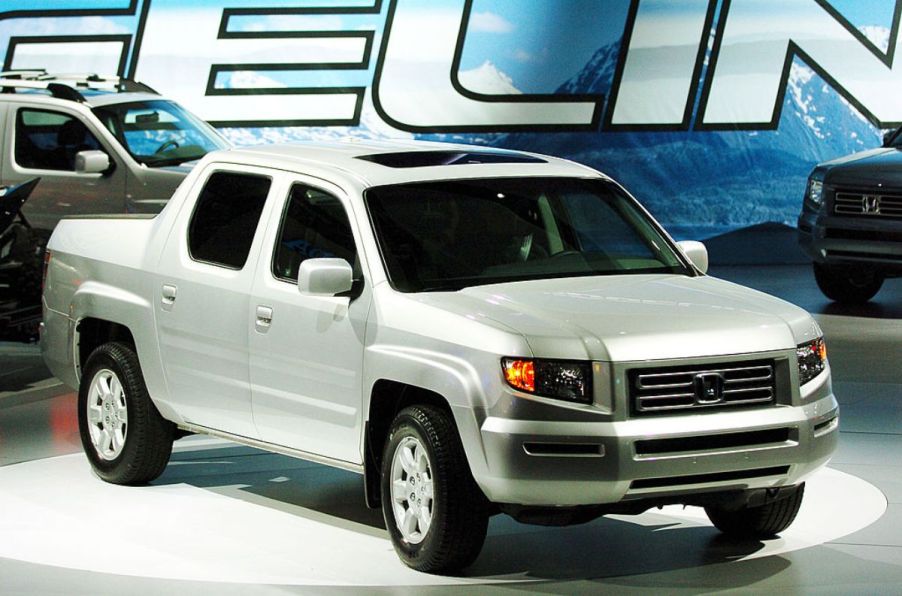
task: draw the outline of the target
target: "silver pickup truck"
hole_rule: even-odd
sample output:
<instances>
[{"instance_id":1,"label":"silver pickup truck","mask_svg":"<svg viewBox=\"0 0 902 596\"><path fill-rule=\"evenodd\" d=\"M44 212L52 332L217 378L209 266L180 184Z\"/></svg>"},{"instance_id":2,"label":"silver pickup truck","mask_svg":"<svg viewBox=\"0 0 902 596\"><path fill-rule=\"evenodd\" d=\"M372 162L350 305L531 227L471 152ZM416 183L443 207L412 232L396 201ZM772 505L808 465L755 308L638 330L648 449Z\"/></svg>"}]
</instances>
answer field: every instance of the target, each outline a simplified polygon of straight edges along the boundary
<instances>
[{"instance_id":1,"label":"silver pickup truck","mask_svg":"<svg viewBox=\"0 0 902 596\"><path fill-rule=\"evenodd\" d=\"M160 215L62 220L50 240L44 296L43 356L55 375L78 390L79 425L86 454L100 478L118 484L144 484L164 472L174 439L185 433L202 433L364 474L367 505L382 508L389 534L402 561L416 569L437 573L467 567L480 553L491 514L506 513L526 523L569 524L612 513L633 515L666 503L703 506L718 529L738 537L770 537L789 527L800 507L806 478L827 462L837 443L838 414L821 330L807 312L770 296L706 276L707 253L700 243L675 243L620 185L592 169L550 157L454 145L350 143L276 146L211 153L191 172Z\"/></svg>"}]
</instances>

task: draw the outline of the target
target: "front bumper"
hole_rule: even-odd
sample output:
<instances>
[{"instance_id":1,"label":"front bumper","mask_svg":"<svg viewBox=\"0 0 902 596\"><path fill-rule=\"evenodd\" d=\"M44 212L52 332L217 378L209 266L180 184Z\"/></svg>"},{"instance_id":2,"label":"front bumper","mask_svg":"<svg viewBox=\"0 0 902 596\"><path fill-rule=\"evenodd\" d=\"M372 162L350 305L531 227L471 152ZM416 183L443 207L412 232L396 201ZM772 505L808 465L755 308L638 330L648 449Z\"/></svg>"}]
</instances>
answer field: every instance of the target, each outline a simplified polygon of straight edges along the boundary
<instances>
[{"instance_id":1,"label":"front bumper","mask_svg":"<svg viewBox=\"0 0 902 596\"><path fill-rule=\"evenodd\" d=\"M801 247L815 262L833 264L847 264L864 263L876 265L892 271L902 271L902 220L885 218L853 217L844 217L832 215L825 215L805 210L800 215L798 221L798 240Z\"/></svg>"},{"instance_id":2,"label":"front bumper","mask_svg":"<svg viewBox=\"0 0 902 596\"><path fill-rule=\"evenodd\" d=\"M745 410L650 417L608 422L557 422L487 417L480 428L487 467L474 476L491 502L532 506L556 506L601 505L641 499L669 499L679 503L682 495L796 485L827 462L838 444L838 406L829 384L829 373L824 373L817 390L808 395L803 406L780 405Z\"/></svg>"}]
</instances>

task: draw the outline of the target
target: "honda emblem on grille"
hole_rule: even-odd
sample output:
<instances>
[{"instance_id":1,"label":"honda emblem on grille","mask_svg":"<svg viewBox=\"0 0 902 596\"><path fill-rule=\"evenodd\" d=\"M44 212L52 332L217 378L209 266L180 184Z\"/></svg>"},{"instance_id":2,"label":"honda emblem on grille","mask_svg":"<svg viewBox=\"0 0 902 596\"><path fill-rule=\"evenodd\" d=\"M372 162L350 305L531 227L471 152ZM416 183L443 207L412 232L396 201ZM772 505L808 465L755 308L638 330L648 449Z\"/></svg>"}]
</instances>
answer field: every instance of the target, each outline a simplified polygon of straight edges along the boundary
<instances>
[{"instance_id":1,"label":"honda emblem on grille","mask_svg":"<svg viewBox=\"0 0 902 596\"><path fill-rule=\"evenodd\" d=\"M706 405L719 403L723 401L724 384L725 380L722 374L714 372L705 372L694 375L695 402L700 405Z\"/></svg>"},{"instance_id":2,"label":"honda emblem on grille","mask_svg":"<svg viewBox=\"0 0 902 596\"><path fill-rule=\"evenodd\" d=\"M872 215L876 215L880 214L880 201L881 197L876 195L862 195L862 213Z\"/></svg>"}]
</instances>

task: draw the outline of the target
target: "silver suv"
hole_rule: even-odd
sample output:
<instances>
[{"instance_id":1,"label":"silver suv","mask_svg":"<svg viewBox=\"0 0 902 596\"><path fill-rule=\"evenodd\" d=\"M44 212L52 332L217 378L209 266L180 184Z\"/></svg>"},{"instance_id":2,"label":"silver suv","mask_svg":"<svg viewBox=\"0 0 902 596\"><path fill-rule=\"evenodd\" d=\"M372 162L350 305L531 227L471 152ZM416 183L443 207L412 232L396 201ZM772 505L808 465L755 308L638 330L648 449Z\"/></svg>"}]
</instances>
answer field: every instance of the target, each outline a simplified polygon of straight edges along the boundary
<instances>
[{"instance_id":1,"label":"silver suv","mask_svg":"<svg viewBox=\"0 0 902 596\"><path fill-rule=\"evenodd\" d=\"M800 507L806 478L827 462L836 445L838 415L821 330L809 314L781 300L705 275L708 254L700 243L675 243L621 186L589 168L550 157L462 146L362 142L257 148L213 153L198 164L159 216L63 220L52 237L44 301L43 356L56 376L79 391L79 423L85 451L99 477L121 485L148 482L163 472L178 432L204 433L364 474L367 504L381 508L394 546L404 562L420 571L448 571L469 565L481 551L490 514L505 513L525 522L566 525L610 513L628 514L671 503L705 506L712 522L724 532L745 537L770 537L789 526Z\"/></svg>"},{"instance_id":2,"label":"silver suv","mask_svg":"<svg viewBox=\"0 0 902 596\"><path fill-rule=\"evenodd\" d=\"M34 228L52 230L62 216L159 211L189 170L184 164L201 158L209 151L228 147L227 141L213 128L174 102L163 98L147 85L117 77L53 74L37 70L0 72L0 186L13 186L37 177L42 180L29 199L24 211Z\"/></svg>"}]
</instances>

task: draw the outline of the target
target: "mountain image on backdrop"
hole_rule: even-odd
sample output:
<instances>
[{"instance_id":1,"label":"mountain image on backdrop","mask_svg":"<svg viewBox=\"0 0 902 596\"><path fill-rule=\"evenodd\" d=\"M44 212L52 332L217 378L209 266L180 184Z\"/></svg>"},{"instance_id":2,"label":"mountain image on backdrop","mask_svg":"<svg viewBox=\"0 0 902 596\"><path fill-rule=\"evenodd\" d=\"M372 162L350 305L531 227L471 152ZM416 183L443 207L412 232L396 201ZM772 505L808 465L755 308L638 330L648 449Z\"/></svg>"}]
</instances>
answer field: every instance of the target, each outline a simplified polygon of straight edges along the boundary
<instances>
[{"instance_id":1,"label":"mountain image on backdrop","mask_svg":"<svg viewBox=\"0 0 902 596\"><path fill-rule=\"evenodd\" d=\"M469 143L555 155L589 165L619 180L678 238L704 238L770 221L794 227L809 173L816 163L880 146L883 132L868 121L861 113L798 58L791 67L777 130L743 131L601 132L438 134L408 134L389 128L374 112L369 98L364 108L360 126L349 128L323 128L309 127L256 129L238 128L222 130L234 142L241 144L339 139L345 137L381 138L400 137ZM620 49L620 41L599 48L584 67L555 91L560 94L604 94L609 99ZM459 72L460 83L472 91L489 94L520 93L514 81L488 61L477 68ZM255 73L234 73L231 86L276 86L280 84ZM889 28L871 26L859 30L884 52L889 44Z\"/></svg>"}]
</instances>

